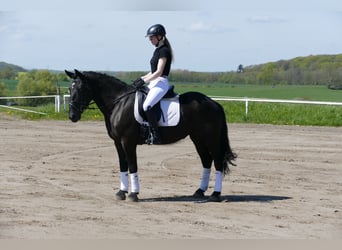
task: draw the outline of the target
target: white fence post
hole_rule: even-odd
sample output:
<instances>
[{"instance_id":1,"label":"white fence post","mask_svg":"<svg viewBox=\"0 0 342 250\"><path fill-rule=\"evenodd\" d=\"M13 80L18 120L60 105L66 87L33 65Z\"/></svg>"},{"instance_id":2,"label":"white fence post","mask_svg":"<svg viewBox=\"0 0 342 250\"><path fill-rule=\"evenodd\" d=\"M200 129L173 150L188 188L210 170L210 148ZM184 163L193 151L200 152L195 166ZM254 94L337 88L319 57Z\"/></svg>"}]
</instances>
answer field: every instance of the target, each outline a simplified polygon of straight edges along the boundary
<instances>
[{"instance_id":1,"label":"white fence post","mask_svg":"<svg viewBox=\"0 0 342 250\"><path fill-rule=\"evenodd\" d=\"M55 112L60 112L60 97L61 96L57 95L55 97Z\"/></svg>"},{"instance_id":2,"label":"white fence post","mask_svg":"<svg viewBox=\"0 0 342 250\"><path fill-rule=\"evenodd\" d=\"M214 96L208 96L212 99L218 101L236 101L245 102L245 115L248 116L249 102L254 102L273 103L284 103L299 104L318 105L325 105L338 106L342 106L342 102L336 102L318 101L314 101L294 100L286 100L272 99L252 98L245 97L245 98L234 97Z\"/></svg>"},{"instance_id":3,"label":"white fence post","mask_svg":"<svg viewBox=\"0 0 342 250\"><path fill-rule=\"evenodd\" d=\"M245 113L247 117L249 110L249 102L254 102L277 103L285 103L298 104L321 105L342 106L342 102L336 102L314 101L291 100L268 99L256 98L249 98L247 97L243 98L235 97L213 96L208 96L214 100L219 101L236 101L245 102ZM16 99L33 98L50 98L54 97L55 99L55 112L60 112L61 100L61 96L57 95L49 95L47 96L27 96L5 97L0 97L0 100ZM64 111L66 111L67 99L68 98L70 98L70 95L63 95L63 99ZM0 106L4 108L6 107L7 108L9 106L3 105ZM29 112L35 112L33 111L26 111ZM37 112L35 113L39 113L41 112Z\"/></svg>"},{"instance_id":4,"label":"white fence post","mask_svg":"<svg viewBox=\"0 0 342 250\"><path fill-rule=\"evenodd\" d=\"M64 111L66 111L66 106L67 102L66 104L66 98L70 98L70 95L63 95L63 101Z\"/></svg>"}]
</instances>

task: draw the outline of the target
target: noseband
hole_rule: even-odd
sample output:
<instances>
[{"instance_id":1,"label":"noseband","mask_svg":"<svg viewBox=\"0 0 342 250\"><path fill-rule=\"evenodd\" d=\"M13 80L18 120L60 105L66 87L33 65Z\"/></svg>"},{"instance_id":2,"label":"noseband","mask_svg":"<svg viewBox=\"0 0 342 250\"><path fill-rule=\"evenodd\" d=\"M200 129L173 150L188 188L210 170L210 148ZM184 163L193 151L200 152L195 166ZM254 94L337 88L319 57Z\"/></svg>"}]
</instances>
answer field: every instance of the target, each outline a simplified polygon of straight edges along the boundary
<instances>
[{"instance_id":1,"label":"noseband","mask_svg":"<svg viewBox=\"0 0 342 250\"><path fill-rule=\"evenodd\" d=\"M88 106L95 102L90 102L88 103L84 101L80 102L78 102L70 100L69 105L69 109L72 108L81 113L83 113L83 111L87 109L92 109ZM72 87L68 90L71 92L71 90L74 86L76 82L75 83L75 79L72 83ZM90 91L88 87L87 90L88 91Z\"/></svg>"},{"instance_id":2,"label":"noseband","mask_svg":"<svg viewBox=\"0 0 342 250\"><path fill-rule=\"evenodd\" d=\"M89 108L89 105L93 104L95 102L92 102L88 104L85 102L78 102L70 101L69 104L69 108L72 108L81 113L83 113L84 110L89 109L96 109L94 108Z\"/></svg>"}]
</instances>

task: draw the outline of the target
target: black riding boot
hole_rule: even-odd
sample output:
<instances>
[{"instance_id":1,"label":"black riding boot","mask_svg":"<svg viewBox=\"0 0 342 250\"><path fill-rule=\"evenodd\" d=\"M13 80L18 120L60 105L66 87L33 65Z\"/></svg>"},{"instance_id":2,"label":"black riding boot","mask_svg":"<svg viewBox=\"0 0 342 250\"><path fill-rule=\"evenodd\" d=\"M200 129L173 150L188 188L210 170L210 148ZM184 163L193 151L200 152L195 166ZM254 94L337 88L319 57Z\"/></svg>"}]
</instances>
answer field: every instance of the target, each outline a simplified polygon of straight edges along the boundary
<instances>
[{"instance_id":1,"label":"black riding boot","mask_svg":"<svg viewBox=\"0 0 342 250\"><path fill-rule=\"evenodd\" d=\"M153 108L148 107L150 108L146 111L145 110L146 117L150 126L151 138L149 138L148 143L149 144L161 144L161 139L159 131L158 123L156 115L153 109Z\"/></svg>"}]
</instances>

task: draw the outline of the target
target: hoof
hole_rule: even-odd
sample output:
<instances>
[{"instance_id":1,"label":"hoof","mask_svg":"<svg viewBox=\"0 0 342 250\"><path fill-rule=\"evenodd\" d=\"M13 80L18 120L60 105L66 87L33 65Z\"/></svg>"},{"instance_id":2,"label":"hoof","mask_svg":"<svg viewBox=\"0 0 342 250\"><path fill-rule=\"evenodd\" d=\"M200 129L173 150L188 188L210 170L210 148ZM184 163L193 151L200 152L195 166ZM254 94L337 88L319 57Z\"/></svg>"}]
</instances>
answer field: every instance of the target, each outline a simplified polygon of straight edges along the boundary
<instances>
[{"instance_id":1,"label":"hoof","mask_svg":"<svg viewBox=\"0 0 342 250\"><path fill-rule=\"evenodd\" d=\"M126 199L126 195L127 191L124 191L120 190L115 194L117 195L115 195L117 200L125 200Z\"/></svg>"},{"instance_id":2,"label":"hoof","mask_svg":"<svg viewBox=\"0 0 342 250\"><path fill-rule=\"evenodd\" d=\"M205 196L204 195L204 191L203 190L199 188L200 189L197 189L193 195L193 198L200 199L200 198L204 198Z\"/></svg>"},{"instance_id":3,"label":"hoof","mask_svg":"<svg viewBox=\"0 0 342 250\"><path fill-rule=\"evenodd\" d=\"M209 197L207 201L210 202L220 202L222 201L221 194L220 192L216 192L216 191L212 193L210 197Z\"/></svg>"},{"instance_id":4,"label":"hoof","mask_svg":"<svg viewBox=\"0 0 342 250\"><path fill-rule=\"evenodd\" d=\"M128 199L133 202L138 202L139 201L138 194L140 193L136 193L132 192L128 195Z\"/></svg>"}]
</instances>

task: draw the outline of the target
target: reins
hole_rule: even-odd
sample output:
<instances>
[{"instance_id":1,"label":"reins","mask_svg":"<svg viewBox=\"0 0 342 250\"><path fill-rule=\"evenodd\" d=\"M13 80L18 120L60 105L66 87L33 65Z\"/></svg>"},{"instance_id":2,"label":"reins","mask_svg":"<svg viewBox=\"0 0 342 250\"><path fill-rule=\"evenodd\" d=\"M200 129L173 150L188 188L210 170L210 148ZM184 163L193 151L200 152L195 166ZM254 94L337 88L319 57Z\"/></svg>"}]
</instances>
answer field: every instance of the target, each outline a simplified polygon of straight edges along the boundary
<instances>
[{"instance_id":1,"label":"reins","mask_svg":"<svg viewBox=\"0 0 342 250\"><path fill-rule=\"evenodd\" d=\"M125 97L134 93L138 90L136 89L134 89L124 94L113 101L114 106L117 102L118 102Z\"/></svg>"},{"instance_id":2,"label":"reins","mask_svg":"<svg viewBox=\"0 0 342 250\"><path fill-rule=\"evenodd\" d=\"M90 105L95 104L95 101L91 101L88 105L82 104L84 103L74 102L70 102L69 105L70 106L74 107L76 109L80 112L82 112L87 109L95 110L100 108L93 108L89 107ZM136 92L138 90L134 89L125 93L114 100L113 101L113 105L114 105L120 101L122 99Z\"/></svg>"}]
</instances>

